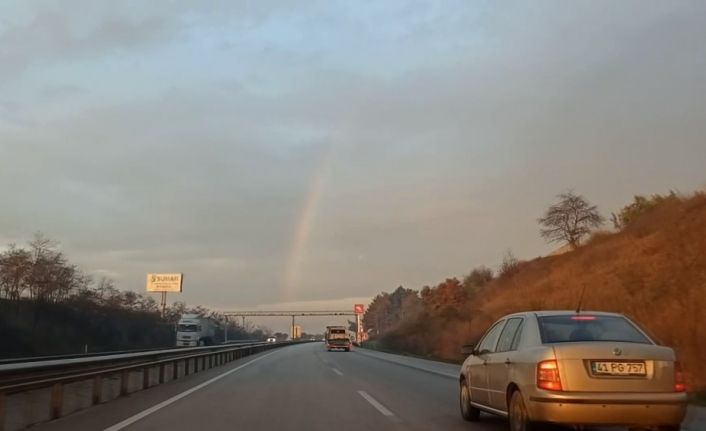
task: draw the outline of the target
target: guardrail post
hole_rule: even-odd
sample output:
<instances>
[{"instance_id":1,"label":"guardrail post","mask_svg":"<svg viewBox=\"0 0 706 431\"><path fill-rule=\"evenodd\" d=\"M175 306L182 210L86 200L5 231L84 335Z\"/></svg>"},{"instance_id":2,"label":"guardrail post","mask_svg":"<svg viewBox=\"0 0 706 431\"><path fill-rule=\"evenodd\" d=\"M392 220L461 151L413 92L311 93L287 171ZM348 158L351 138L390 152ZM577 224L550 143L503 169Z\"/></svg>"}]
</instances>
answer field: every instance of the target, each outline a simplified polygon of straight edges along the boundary
<instances>
[{"instance_id":1,"label":"guardrail post","mask_svg":"<svg viewBox=\"0 0 706 431\"><path fill-rule=\"evenodd\" d=\"M183 375L188 376L190 373L190 369L189 365L190 359L187 358L184 360L184 364L185 374Z\"/></svg>"},{"instance_id":2,"label":"guardrail post","mask_svg":"<svg viewBox=\"0 0 706 431\"><path fill-rule=\"evenodd\" d=\"M163 384L165 381L165 364L163 363L162 362L159 366L159 384Z\"/></svg>"},{"instance_id":3,"label":"guardrail post","mask_svg":"<svg viewBox=\"0 0 706 431\"><path fill-rule=\"evenodd\" d=\"M179 376L179 361L175 360L172 364L172 380L177 380Z\"/></svg>"},{"instance_id":4,"label":"guardrail post","mask_svg":"<svg viewBox=\"0 0 706 431\"><path fill-rule=\"evenodd\" d=\"M147 389L149 388L150 380L150 367L146 365L143 369L143 379L142 390Z\"/></svg>"},{"instance_id":5,"label":"guardrail post","mask_svg":"<svg viewBox=\"0 0 706 431\"><path fill-rule=\"evenodd\" d=\"M127 370L123 370L121 373L120 391L120 395L125 397L128 393L129 373Z\"/></svg>"},{"instance_id":6,"label":"guardrail post","mask_svg":"<svg viewBox=\"0 0 706 431\"><path fill-rule=\"evenodd\" d=\"M92 398L92 402L94 405L99 404L101 403L102 393L102 376L99 375L94 377L93 381Z\"/></svg>"},{"instance_id":7,"label":"guardrail post","mask_svg":"<svg viewBox=\"0 0 706 431\"><path fill-rule=\"evenodd\" d=\"M55 419L60 418L62 413L63 399L63 385L60 383L55 383L52 387L51 393L51 397L50 418Z\"/></svg>"},{"instance_id":8,"label":"guardrail post","mask_svg":"<svg viewBox=\"0 0 706 431\"><path fill-rule=\"evenodd\" d=\"M214 355L212 354L208 356L208 364L209 362L208 368L210 369L214 367Z\"/></svg>"}]
</instances>

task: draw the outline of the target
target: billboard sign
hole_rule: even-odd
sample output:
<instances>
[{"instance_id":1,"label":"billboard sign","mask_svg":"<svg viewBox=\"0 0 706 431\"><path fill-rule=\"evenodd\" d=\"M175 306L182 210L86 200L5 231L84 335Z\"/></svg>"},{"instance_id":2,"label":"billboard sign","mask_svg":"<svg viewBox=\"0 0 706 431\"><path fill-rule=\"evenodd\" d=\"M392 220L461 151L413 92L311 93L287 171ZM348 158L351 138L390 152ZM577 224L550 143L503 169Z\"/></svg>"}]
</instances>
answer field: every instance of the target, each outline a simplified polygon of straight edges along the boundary
<instances>
[{"instance_id":1,"label":"billboard sign","mask_svg":"<svg viewBox=\"0 0 706 431\"><path fill-rule=\"evenodd\" d=\"M364 314L364 304L355 304L354 309L355 314L360 315L360 314Z\"/></svg>"},{"instance_id":2,"label":"billboard sign","mask_svg":"<svg viewBox=\"0 0 706 431\"><path fill-rule=\"evenodd\" d=\"M183 273L171 273L169 274L148 274L146 288L147 292L182 292L183 277Z\"/></svg>"}]
</instances>

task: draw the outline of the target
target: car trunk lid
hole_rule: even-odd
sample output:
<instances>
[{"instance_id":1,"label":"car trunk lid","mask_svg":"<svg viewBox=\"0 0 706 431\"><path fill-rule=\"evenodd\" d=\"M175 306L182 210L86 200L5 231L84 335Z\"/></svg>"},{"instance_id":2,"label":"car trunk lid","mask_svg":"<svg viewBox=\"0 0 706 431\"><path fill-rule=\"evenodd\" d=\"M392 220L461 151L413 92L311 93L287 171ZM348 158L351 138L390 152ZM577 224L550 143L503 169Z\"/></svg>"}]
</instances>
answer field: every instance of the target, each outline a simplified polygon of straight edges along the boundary
<instances>
[{"instance_id":1,"label":"car trunk lid","mask_svg":"<svg viewBox=\"0 0 706 431\"><path fill-rule=\"evenodd\" d=\"M610 392L674 392L675 379L674 352L671 348L649 344L622 342L595 342L557 343L553 347L558 364L562 386L565 391Z\"/></svg>"}]
</instances>

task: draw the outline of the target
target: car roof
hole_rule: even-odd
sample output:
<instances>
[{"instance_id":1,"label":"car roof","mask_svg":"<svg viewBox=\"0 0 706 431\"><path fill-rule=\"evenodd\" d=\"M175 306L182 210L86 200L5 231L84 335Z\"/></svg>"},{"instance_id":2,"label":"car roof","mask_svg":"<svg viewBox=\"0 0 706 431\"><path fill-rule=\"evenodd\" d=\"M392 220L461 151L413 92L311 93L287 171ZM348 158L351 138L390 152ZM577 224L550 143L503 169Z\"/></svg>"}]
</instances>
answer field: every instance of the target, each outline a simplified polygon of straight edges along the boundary
<instances>
[{"instance_id":1,"label":"car roof","mask_svg":"<svg viewBox=\"0 0 706 431\"><path fill-rule=\"evenodd\" d=\"M577 314L576 310L536 310L532 311L521 312L515 313L504 316L506 318L517 316L524 316L532 314L536 315L537 317L552 316L572 315ZM579 314L597 315L606 316L615 316L624 317L622 314L618 313L587 310L581 310Z\"/></svg>"}]
</instances>

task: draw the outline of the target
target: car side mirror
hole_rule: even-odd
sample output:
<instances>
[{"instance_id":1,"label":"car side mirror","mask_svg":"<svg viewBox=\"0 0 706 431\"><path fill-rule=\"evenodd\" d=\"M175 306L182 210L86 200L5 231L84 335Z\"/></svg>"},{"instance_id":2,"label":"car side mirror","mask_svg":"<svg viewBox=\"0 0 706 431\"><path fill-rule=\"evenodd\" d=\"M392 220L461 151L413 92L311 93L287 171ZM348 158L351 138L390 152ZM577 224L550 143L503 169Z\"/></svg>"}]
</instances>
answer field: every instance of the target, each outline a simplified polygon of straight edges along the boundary
<instances>
[{"instance_id":1,"label":"car side mirror","mask_svg":"<svg viewBox=\"0 0 706 431\"><path fill-rule=\"evenodd\" d=\"M474 345L464 345L463 347L462 345L461 353L465 355L475 355L476 353Z\"/></svg>"}]
</instances>

